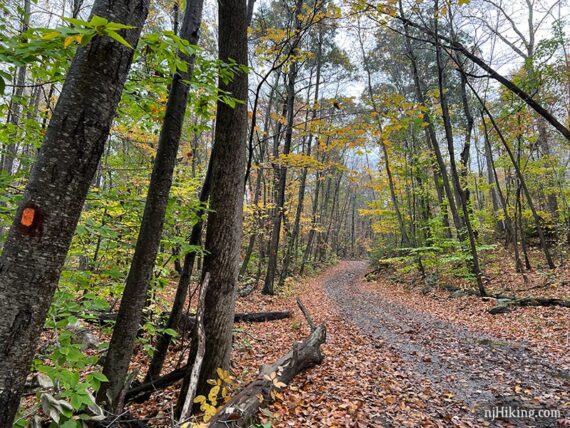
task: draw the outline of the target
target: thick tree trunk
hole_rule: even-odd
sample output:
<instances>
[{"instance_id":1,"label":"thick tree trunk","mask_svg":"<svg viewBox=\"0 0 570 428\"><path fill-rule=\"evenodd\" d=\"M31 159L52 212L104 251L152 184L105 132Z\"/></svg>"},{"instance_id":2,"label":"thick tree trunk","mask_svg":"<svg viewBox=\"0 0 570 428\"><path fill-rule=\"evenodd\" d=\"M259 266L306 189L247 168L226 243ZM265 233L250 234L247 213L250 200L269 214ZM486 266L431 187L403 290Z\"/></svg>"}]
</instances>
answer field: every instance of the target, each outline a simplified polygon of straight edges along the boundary
<instances>
[{"instance_id":1,"label":"thick tree trunk","mask_svg":"<svg viewBox=\"0 0 570 428\"><path fill-rule=\"evenodd\" d=\"M146 300L147 291L159 246L179 145L186 109L189 87L186 82L192 78L193 59L180 54L181 58L188 63L188 71L178 72L173 75L163 123L149 186L143 217L133 258L122 297L118 315L103 370L109 381L103 384L98 393L98 401L106 401L107 391L111 391L112 403L108 403L117 414L122 410L122 398L129 365L132 355ZM188 1L180 33L182 38L195 45L198 41L202 14L203 0Z\"/></svg>"},{"instance_id":2,"label":"thick tree trunk","mask_svg":"<svg viewBox=\"0 0 570 428\"><path fill-rule=\"evenodd\" d=\"M97 36L85 47L80 47L73 61L48 128L46 136L13 223L0 262L0 424L2 428L11 426L42 327L52 298L92 179L103 151L133 56L133 50L123 46L110 38ZM117 2L96 0L92 14L133 26L132 30L124 30L124 38L135 47L148 11L148 0L133 0Z\"/></svg>"},{"instance_id":3,"label":"thick tree trunk","mask_svg":"<svg viewBox=\"0 0 570 428\"><path fill-rule=\"evenodd\" d=\"M243 194L245 179L247 128L247 107L248 79L244 71L238 71L230 82L219 81L219 88L239 101L234 108L222 102L218 101L214 143L211 154L212 162L212 189L210 197L211 212L208 218L205 247L207 253L204 259L203 273L210 272L210 280L206 300L204 323L206 335L206 347L204 361L198 384L197 394L201 394L208 390L207 380L216 377L216 368L228 368L231 353L234 310L242 234ZM219 50L219 59L226 62L231 58L241 65L247 65L247 13L245 0L235 0L231 2L220 2L218 12L219 34L218 44ZM185 396L189 380L187 376L183 386L180 397ZM193 345L190 356L191 363L196 356L196 347ZM182 404L179 399L179 411Z\"/></svg>"}]
</instances>

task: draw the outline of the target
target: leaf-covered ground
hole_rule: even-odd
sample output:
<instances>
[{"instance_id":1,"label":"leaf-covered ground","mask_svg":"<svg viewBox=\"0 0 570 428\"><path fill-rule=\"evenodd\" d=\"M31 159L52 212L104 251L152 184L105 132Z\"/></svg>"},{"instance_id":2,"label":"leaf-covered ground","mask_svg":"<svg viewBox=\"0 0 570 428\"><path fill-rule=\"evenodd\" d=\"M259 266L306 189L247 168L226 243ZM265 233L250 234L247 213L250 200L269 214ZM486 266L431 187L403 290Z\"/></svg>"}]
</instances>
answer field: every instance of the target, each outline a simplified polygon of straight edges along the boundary
<instances>
[{"instance_id":1,"label":"leaf-covered ground","mask_svg":"<svg viewBox=\"0 0 570 428\"><path fill-rule=\"evenodd\" d=\"M570 360L567 335L570 330L570 310L566 308L519 308L510 313L493 316L486 312L494 303L473 296L454 298L444 291L405 287L385 273L369 283L363 279L368 269L366 263L345 261L327 269L319 276L289 287L284 295L269 297L256 293L238 301L237 312L293 309L294 318L266 323L236 324L234 363L233 371L237 380L236 388L255 377L261 364L272 362L289 349L295 340L300 340L310 331L295 304L295 297L300 295L316 321L327 325L328 339L324 349L326 358L323 364L300 375L285 390L282 398L260 416L277 427L335 426L342 427L417 426L555 426L570 415ZM495 406L525 409L558 409L561 413L559 420L547 419L491 420L484 417L484 410ZM160 425L160 417L168 418L168 410L176 395L173 389L158 393L152 401L134 409L138 415L159 417L153 421Z\"/></svg>"}]
</instances>

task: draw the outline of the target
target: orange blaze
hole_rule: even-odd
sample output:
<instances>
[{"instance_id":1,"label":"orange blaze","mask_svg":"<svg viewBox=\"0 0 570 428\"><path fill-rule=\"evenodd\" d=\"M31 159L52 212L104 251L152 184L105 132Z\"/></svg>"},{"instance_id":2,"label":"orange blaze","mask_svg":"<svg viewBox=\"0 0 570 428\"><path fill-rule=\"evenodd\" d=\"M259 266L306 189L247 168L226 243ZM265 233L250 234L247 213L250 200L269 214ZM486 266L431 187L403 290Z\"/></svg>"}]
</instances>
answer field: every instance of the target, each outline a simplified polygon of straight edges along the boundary
<instances>
[{"instance_id":1,"label":"orange blaze","mask_svg":"<svg viewBox=\"0 0 570 428\"><path fill-rule=\"evenodd\" d=\"M33 224L35 213L35 209L33 208L25 208L22 213L21 222L21 224L27 227L29 227Z\"/></svg>"}]
</instances>

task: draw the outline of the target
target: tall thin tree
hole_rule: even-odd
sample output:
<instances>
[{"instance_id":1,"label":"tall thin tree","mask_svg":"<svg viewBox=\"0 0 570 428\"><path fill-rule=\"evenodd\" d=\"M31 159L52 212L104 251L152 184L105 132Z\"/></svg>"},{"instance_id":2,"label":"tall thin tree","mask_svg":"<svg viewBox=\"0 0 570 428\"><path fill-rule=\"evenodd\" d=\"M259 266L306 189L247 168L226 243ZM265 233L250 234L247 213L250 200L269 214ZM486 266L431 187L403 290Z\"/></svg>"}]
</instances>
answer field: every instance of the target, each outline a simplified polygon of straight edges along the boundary
<instances>
[{"instance_id":1,"label":"tall thin tree","mask_svg":"<svg viewBox=\"0 0 570 428\"><path fill-rule=\"evenodd\" d=\"M187 71L179 71L173 75L169 95L150 182L142 221L133 258L122 297L118 315L103 370L109 380L99 391L98 397L100 401L106 398L107 391L111 390L112 409L117 412L122 408L122 397L129 364L132 357L137 332L139 328L146 299L146 294L153 270L164 222L183 125L189 90L189 81L192 77L193 58L179 52L180 57L187 63ZM203 0L191 0L187 3L180 33L181 38L195 45L198 41L202 14Z\"/></svg>"}]
</instances>

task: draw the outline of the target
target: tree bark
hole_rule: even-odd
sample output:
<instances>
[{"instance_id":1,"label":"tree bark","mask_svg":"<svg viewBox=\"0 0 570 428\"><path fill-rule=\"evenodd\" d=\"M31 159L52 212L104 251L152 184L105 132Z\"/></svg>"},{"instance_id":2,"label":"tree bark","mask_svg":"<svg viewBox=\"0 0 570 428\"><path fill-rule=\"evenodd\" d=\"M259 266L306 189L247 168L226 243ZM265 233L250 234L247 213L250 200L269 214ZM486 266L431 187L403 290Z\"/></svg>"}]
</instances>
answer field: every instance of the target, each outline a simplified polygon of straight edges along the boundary
<instances>
[{"instance_id":1,"label":"tree bark","mask_svg":"<svg viewBox=\"0 0 570 428\"><path fill-rule=\"evenodd\" d=\"M210 197L210 210L206 236L203 272L210 272L210 281L206 299L204 322L206 337L206 347L204 360L198 384L198 396L208 389L207 379L215 378L217 368L227 368L230 360L235 299L238 276L242 230L243 204L243 192L245 181L247 126L247 108L248 80L246 72L238 71L230 82L219 81L220 90L228 93L238 101L234 108L222 102L218 102L217 109L214 143L211 154L212 162L212 189ZM241 65L247 66L247 13L245 0L235 0L231 2L220 2L218 12L219 34L218 43L220 60L226 62L231 58ZM190 380L186 377L180 397L184 397ZM197 348L193 344L189 360L193 361ZM177 409L182 409L180 401Z\"/></svg>"},{"instance_id":2,"label":"tree bark","mask_svg":"<svg viewBox=\"0 0 570 428\"><path fill-rule=\"evenodd\" d=\"M50 304L92 179L103 151L133 56L134 51L107 37L97 36L87 46L79 48L72 63L48 128L46 136L11 228L0 261L0 410L0 427L10 427L19 404L19 400L41 330ZM124 38L135 47L148 12L148 0L132 0L117 2L96 0L91 14L134 27L124 32Z\"/></svg>"},{"instance_id":3,"label":"tree bark","mask_svg":"<svg viewBox=\"0 0 570 428\"><path fill-rule=\"evenodd\" d=\"M109 381L103 384L98 393L98 401L106 401L107 391L111 391L112 403L108 403L116 414L123 408L122 398L129 365L132 355L146 300L146 296L160 242L167 207L186 109L189 87L188 81L192 78L193 59L179 52L180 57L189 64L186 72L178 72L173 75L163 123L159 140L142 221L133 258L122 297L117 319L113 332L103 370ZM188 1L180 33L182 38L195 45L198 41L202 14L203 0Z\"/></svg>"},{"instance_id":4,"label":"tree bark","mask_svg":"<svg viewBox=\"0 0 570 428\"><path fill-rule=\"evenodd\" d=\"M192 274L196 257L196 251L191 251L185 254L184 261L171 311L167 322L165 328L177 330L182 318L185 304L187 298ZM172 338L171 335L165 333L159 336L147 373L145 377L145 382L149 382L160 375ZM205 205L209 197L211 185L211 160L210 160L202 188L199 198L201 206L196 215L201 219L193 226L189 242L189 246L196 246L200 244L204 220L202 218L205 213Z\"/></svg>"}]
</instances>

